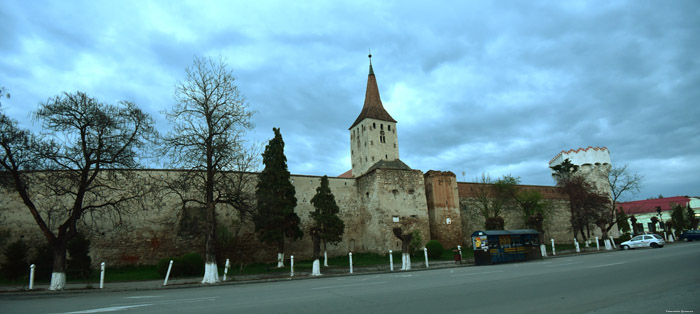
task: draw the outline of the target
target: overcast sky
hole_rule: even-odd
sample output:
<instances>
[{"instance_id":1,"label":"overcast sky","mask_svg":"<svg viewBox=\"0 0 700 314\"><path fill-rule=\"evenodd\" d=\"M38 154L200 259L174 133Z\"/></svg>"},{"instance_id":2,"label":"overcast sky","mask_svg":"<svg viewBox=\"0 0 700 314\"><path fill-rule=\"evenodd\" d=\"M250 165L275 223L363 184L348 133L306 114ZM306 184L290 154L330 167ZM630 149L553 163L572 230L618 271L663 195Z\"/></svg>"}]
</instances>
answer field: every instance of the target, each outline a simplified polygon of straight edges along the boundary
<instances>
[{"instance_id":1,"label":"overcast sky","mask_svg":"<svg viewBox=\"0 0 700 314\"><path fill-rule=\"evenodd\" d=\"M629 170L645 176L642 192L627 199L700 194L700 1L502 1L496 2L364 1L199 1L8 1L0 5L0 83L12 96L2 100L6 113L32 128L27 115L43 101L62 92L83 91L104 102L132 101L155 117L159 131L166 132L170 127L161 112L173 106L174 83L184 78L184 70L196 56L226 57L251 108L256 111L250 141L266 142L273 136L272 127L281 127L291 173L336 176L351 168L348 129L362 109L368 73L368 51L371 47L373 65L384 107L398 122L400 158L413 169L453 171L460 181L473 181L482 174L519 176L524 184L553 185L547 162L561 151L590 146L607 146L614 166L629 164Z\"/></svg>"}]
</instances>

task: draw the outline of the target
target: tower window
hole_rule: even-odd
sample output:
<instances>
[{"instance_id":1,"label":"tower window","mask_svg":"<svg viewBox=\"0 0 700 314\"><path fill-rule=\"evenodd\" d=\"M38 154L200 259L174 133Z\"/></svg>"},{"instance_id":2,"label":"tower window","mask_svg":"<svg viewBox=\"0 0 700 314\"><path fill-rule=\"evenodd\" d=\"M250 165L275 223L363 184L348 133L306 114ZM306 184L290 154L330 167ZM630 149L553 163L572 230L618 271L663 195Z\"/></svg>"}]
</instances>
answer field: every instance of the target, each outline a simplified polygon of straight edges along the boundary
<instances>
[{"instance_id":1,"label":"tower window","mask_svg":"<svg viewBox=\"0 0 700 314\"><path fill-rule=\"evenodd\" d=\"M370 141L370 145L373 145L373 141Z\"/></svg>"},{"instance_id":2,"label":"tower window","mask_svg":"<svg viewBox=\"0 0 700 314\"><path fill-rule=\"evenodd\" d=\"M372 162L374 162L375 158L373 155L371 158Z\"/></svg>"},{"instance_id":3,"label":"tower window","mask_svg":"<svg viewBox=\"0 0 700 314\"><path fill-rule=\"evenodd\" d=\"M376 129L376 123L373 123L373 128Z\"/></svg>"},{"instance_id":4,"label":"tower window","mask_svg":"<svg viewBox=\"0 0 700 314\"><path fill-rule=\"evenodd\" d=\"M388 161L388 155L385 155L385 157Z\"/></svg>"},{"instance_id":5,"label":"tower window","mask_svg":"<svg viewBox=\"0 0 700 314\"><path fill-rule=\"evenodd\" d=\"M380 124L380 129L383 130L383 124Z\"/></svg>"},{"instance_id":6,"label":"tower window","mask_svg":"<svg viewBox=\"0 0 700 314\"><path fill-rule=\"evenodd\" d=\"M391 131L391 125L388 125L387 128L388 131Z\"/></svg>"}]
</instances>

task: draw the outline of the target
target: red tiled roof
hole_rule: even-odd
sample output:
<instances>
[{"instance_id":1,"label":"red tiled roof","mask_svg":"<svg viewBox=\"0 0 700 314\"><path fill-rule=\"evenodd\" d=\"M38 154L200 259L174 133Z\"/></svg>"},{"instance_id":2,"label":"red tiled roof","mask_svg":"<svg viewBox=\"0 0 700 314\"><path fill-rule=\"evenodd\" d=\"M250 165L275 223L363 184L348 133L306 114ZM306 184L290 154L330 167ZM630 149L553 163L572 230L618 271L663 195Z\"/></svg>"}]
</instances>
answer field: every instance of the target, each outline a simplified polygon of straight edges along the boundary
<instances>
[{"instance_id":1,"label":"red tiled roof","mask_svg":"<svg viewBox=\"0 0 700 314\"><path fill-rule=\"evenodd\" d=\"M352 169L349 170L338 176L340 178L352 178Z\"/></svg>"},{"instance_id":2,"label":"red tiled roof","mask_svg":"<svg viewBox=\"0 0 700 314\"><path fill-rule=\"evenodd\" d=\"M618 208L622 207L624 212L629 215L632 214L638 214L645 213L656 212L656 207L661 207L662 211L671 211L671 204L678 204L683 206L687 206L690 201L689 197L677 196L675 197L671 197L655 199L643 200L626 202L618 203Z\"/></svg>"},{"instance_id":3,"label":"red tiled roof","mask_svg":"<svg viewBox=\"0 0 700 314\"><path fill-rule=\"evenodd\" d=\"M368 118L391 122L396 122L383 107L380 97L375 76L370 62L370 66L365 99L363 109L355 121L349 129L351 129L365 119Z\"/></svg>"}]
</instances>

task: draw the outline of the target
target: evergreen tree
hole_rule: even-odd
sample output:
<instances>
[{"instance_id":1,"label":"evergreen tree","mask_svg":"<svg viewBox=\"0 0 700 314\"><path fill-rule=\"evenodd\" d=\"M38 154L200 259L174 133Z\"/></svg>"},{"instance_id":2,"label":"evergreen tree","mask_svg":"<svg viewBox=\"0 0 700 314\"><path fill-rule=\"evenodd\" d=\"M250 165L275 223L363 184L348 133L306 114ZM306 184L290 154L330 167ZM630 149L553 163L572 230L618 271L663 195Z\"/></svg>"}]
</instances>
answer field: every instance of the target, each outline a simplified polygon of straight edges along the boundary
<instances>
[{"instance_id":1,"label":"evergreen tree","mask_svg":"<svg viewBox=\"0 0 700 314\"><path fill-rule=\"evenodd\" d=\"M687 229L688 223L686 217L686 213L684 213L683 206L676 204L671 204L672 211L671 216L673 226L676 232L675 237L679 238L682 232Z\"/></svg>"},{"instance_id":2,"label":"evergreen tree","mask_svg":"<svg viewBox=\"0 0 700 314\"><path fill-rule=\"evenodd\" d=\"M21 279L28 273L29 265L27 262L27 258L28 248L24 241L20 239L8 246L3 252L6 260L0 267L0 268L6 280L15 281Z\"/></svg>"},{"instance_id":3,"label":"evergreen tree","mask_svg":"<svg viewBox=\"0 0 700 314\"><path fill-rule=\"evenodd\" d=\"M264 243L276 244L278 249L278 267L283 267L285 237L293 241L301 238L303 233L299 226L301 221L294 211L296 204L295 189L290 180L290 174L287 167L286 158L284 154L284 143L279 128L273 128L275 135L268 143L263 154L264 169L259 175L259 179L256 188L257 212L254 217L255 229L260 241Z\"/></svg>"},{"instance_id":4,"label":"evergreen tree","mask_svg":"<svg viewBox=\"0 0 700 314\"><path fill-rule=\"evenodd\" d=\"M68 242L67 249L70 257L67 262L67 274L74 278L85 279L89 278L91 271L91 258L89 255L89 249L91 241L85 237L82 233L78 232L75 237Z\"/></svg>"},{"instance_id":5,"label":"evergreen tree","mask_svg":"<svg viewBox=\"0 0 700 314\"><path fill-rule=\"evenodd\" d=\"M618 211L617 212L617 218L616 218L619 229L622 233L627 233L631 231L631 228L628 221L628 217L621 207L620 207Z\"/></svg>"},{"instance_id":6,"label":"evergreen tree","mask_svg":"<svg viewBox=\"0 0 700 314\"><path fill-rule=\"evenodd\" d=\"M687 225L688 229L697 229L700 222L700 218L699 220L695 215L695 213L693 210L690 206L687 206L687 213L686 211L687 219Z\"/></svg>"},{"instance_id":7,"label":"evergreen tree","mask_svg":"<svg viewBox=\"0 0 700 314\"><path fill-rule=\"evenodd\" d=\"M313 257L314 261L313 272L314 275L320 275L320 267L317 267L319 263L320 243L323 242L325 252L327 243L335 244L341 241L345 226L343 220L337 216L339 208L329 187L328 176L322 177L320 186L316 190L317 192L311 200L311 202L315 208L315 211L309 214L314 221L314 225L311 229L312 242L314 246L313 251Z\"/></svg>"}]
</instances>

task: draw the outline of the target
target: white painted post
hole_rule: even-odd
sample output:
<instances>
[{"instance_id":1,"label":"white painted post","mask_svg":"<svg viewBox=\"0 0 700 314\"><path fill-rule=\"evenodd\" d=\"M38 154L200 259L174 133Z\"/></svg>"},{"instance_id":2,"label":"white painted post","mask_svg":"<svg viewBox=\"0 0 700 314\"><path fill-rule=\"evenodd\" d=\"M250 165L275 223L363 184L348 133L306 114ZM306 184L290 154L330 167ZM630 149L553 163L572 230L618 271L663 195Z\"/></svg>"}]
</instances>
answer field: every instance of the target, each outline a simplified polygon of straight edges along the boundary
<instances>
[{"instance_id":1,"label":"white painted post","mask_svg":"<svg viewBox=\"0 0 700 314\"><path fill-rule=\"evenodd\" d=\"M613 238L610 238L611 244L614 249L617 249L615 242Z\"/></svg>"},{"instance_id":2,"label":"white painted post","mask_svg":"<svg viewBox=\"0 0 700 314\"><path fill-rule=\"evenodd\" d=\"M170 275L173 263L173 260L170 260L169 266L167 271L165 279L163 284L164 286L167 285L168 280Z\"/></svg>"},{"instance_id":3,"label":"white painted post","mask_svg":"<svg viewBox=\"0 0 700 314\"><path fill-rule=\"evenodd\" d=\"M669 242L672 243L675 241L673 233L672 232L669 236Z\"/></svg>"},{"instance_id":4,"label":"white painted post","mask_svg":"<svg viewBox=\"0 0 700 314\"><path fill-rule=\"evenodd\" d=\"M353 272L353 267L352 258L352 254L350 251L349 256L349 262L350 270L349 270L352 275Z\"/></svg>"},{"instance_id":5,"label":"white painted post","mask_svg":"<svg viewBox=\"0 0 700 314\"><path fill-rule=\"evenodd\" d=\"M324 267L328 267L328 264L327 251L324 251Z\"/></svg>"},{"instance_id":6,"label":"white painted post","mask_svg":"<svg viewBox=\"0 0 700 314\"><path fill-rule=\"evenodd\" d=\"M461 245L459 245L457 246L460 257L460 260L462 260L462 256Z\"/></svg>"},{"instance_id":7,"label":"white painted post","mask_svg":"<svg viewBox=\"0 0 700 314\"><path fill-rule=\"evenodd\" d=\"M669 241L669 239L666 231L664 231L664 237L666 241Z\"/></svg>"},{"instance_id":8,"label":"white painted post","mask_svg":"<svg viewBox=\"0 0 700 314\"><path fill-rule=\"evenodd\" d=\"M102 261L101 266L100 283L99 288L102 289L104 288L104 284L105 266L105 262L103 262Z\"/></svg>"},{"instance_id":9,"label":"white painted post","mask_svg":"<svg viewBox=\"0 0 700 314\"><path fill-rule=\"evenodd\" d=\"M552 253L553 257L554 256L556 255L555 250L555 246L554 239L551 239Z\"/></svg>"},{"instance_id":10,"label":"white painted post","mask_svg":"<svg viewBox=\"0 0 700 314\"><path fill-rule=\"evenodd\" d=\"M605 245L605 249L607 250L611 250L613 249L611 243L610 244L610 239L605 239L604 241Z\"/></svg>"},{"instance_id":11,"label":"white painted post","mask_svg":"<svg viewBox=\"0 0 700 314\"><path fill-rule=\"evenodd\" d=\"M546 245L545 244L541 244L540 246L541 254L542 257L547 257Z\"/></svg>"},{"instance_id":12,"label":"white painted post","mask_svg":"<svg viewBox=\"0 0 700 314\"><path fill-rule=\"evenodd\" d=\"M389 255L390 267L390 271L394 272L392 271L394 270L393 263L393 259L392 250L389 250Z\"/></svg>"},{"instance_id":13,"label":"white painted post","mask_svg":"<svg viewBox=\"0 0 700 314\"><path fill-rule=\"evenodd\" d=\"M31 264L30 267L30 277L29 286L29 290L32 290L33 288L34 282L35 268L35 264Z\"/></svg>"},{"instance_id":14,"label":"white painted post","mask_svg":"<svg viewBox=\"0 0 700 314\"><path fill-rule=\"evenodd\" d=\"M600 238L596 237L596 247L598 251L600 250L599 239Z\"/></svg>"},{"instance_id":15,"label":"white painted post","mask_svg":"<svg viewBox=\"0 0 700 314\"><path fill-rule=\"evenodd\" d=\"M223 281L226 281L227 279L227 274L228 270L230 267L230 263L229 259L226 259L224 272L223 277Z\"/></svg>"},{"instance_id":16,"label":"white painted post","mask_svg":"<svg viewBox=\"0 0 700 314\"><path fill-rule=\"evenodd\" d=\"M576 239L577 238L574 238L574 242L576 251L578 253L580 253L580 249L579 244Z\"/></svg>"},{"instance_id":17,"label":"white painted post","mask_svg":"<svg viewBox=\"0 0 700 314\"><path fill-rule=\"evenodd\" d=\"M290 268L291 270L290 277L293 277L294 275L294 257L292 254L290 257Z\"/></svg>"},{"instance_id":18,"label":"white painted post","mask_svg":"<svg viewBox=\"0 0 700 314\"><path fill-rule=\"evenodd\" d=\"M427 248L424 247L424 251L425 261L426 268L429 268L428 255Z\"/></svg>"}]
</instances>

